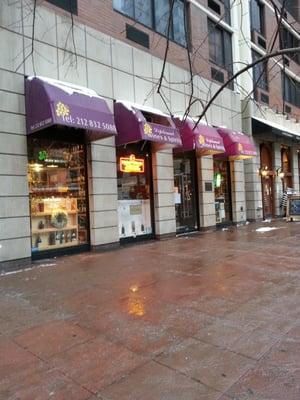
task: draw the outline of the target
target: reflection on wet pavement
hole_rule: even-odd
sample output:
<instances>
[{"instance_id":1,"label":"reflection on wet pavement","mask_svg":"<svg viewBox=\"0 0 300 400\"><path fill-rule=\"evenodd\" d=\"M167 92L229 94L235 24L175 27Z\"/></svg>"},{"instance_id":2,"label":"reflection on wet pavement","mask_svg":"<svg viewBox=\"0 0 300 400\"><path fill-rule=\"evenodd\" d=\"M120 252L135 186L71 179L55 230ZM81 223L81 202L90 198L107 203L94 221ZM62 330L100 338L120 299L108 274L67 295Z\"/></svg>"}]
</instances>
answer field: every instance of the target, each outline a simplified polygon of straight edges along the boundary
<instances>
[{"instance_id":1,"label":"reflection on wet pavement","mask_svg":"<svg viewBox=\"0 0 300 400\"><path fill-rule=\"evenodd\" d=\"M226 230L131 246L104 253L89 253L43 262L26 271L0 277L0 400L42 400L51 398L59 400L142 400L300 400L300 224L276 221L231 228Z\"/></svg>"}]
</instances>

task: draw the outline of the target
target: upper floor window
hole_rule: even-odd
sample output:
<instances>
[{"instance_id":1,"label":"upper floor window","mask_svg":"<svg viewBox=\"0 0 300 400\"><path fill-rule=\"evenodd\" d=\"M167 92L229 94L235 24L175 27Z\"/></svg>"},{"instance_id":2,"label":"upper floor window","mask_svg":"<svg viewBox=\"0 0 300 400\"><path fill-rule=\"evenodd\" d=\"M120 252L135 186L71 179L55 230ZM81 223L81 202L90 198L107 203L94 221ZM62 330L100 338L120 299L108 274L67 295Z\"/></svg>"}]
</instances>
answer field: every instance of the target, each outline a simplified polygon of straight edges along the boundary
<instances>
[{"instance_id":1,"label":"upper floor window","mask_svg":"<svg viewBox=\"0 0 300 400\"><path fill-rule=\"evenodd\" d=\"M267 65L267 61L256 64L253 68L253 79L254 87L256 87L267 91L268 89L268 84ZM261 58L260 54L254 51L252 51L252 57L253 61L255 61Z\"/></svg>"},{"instance_id":2,"label":"upper floor window","mask_svg":"<svg viewBox=\"0 0 300 400\"><path fill-rule=\"evenodd\" d=\"M279 0L280 3L284 6L286 11L290 13L295 19L296 21L300 22L299 1L298 3L298 0ZM286 14L284 17L286 18Z\"/></svg>"},{"instance_id":3,"label":"upper floor window","mask_svg":"<svg viewBox=\"0 0 300 400\"><path fill-rule=\"evenodd\" d=\"M225 69L232 74L232 45L231 34L211 20L208 20L209 47L209 58L212 62Z\"/></svg>"},{"instance_id":4,"label":"upper floor window","mask_svg":"<svg viewBox=\"0 0 300 400\"><path fill-rule=\"evenodd\" d=\"M251 30L254 30L258 32L262 35L264 36L265 32L264 19L264 5L257 0L250 0L250 6L251 26Z\"/></svg>"},{"instance_id":5,"label":"upper floor window","mask_svg":"<svg viewBox=\"0 0 300 400\"><path fill-rule=\"evenodd\" d=\"M285 101L298 107L300 107L300 83L296 81L283 72L282 75L282 85L283 97Z\"/></svg>"},{"instance_id":6,"label":"upper floor window","mask_svg":"<svg viewBox=\"0 0 300 400\"><path fill-rule=\"evenodd\" d=\"M73 14L77 14L78 11L77 6L77 0L46 0L50 3L63 9L72 13Z\"/></svg>"},{"instance_id":7,"label":"upper floor window","mask_svg":"<svg viewBox=\"0 0 300 400\"><path fill-rule=\"evenodd\" d=\"M296 36L294 36L292 32L291 32L283 26L281 26L280 29L280 48L282 49L298 47L300 43ZM294 52L296 53L289 53L286 55L297 63L300 64L300 56L299 52Z\"/></svg>"},{"instance_id":8,"label":"upper floor window","mask_svg":"<svg viewBox=\"0 0 300 400\"><path fill-rule=\"evenodd\" d=\"M170 0L113 0L113 5L114 9L120 12L142 24L143 24L152 29L165 36L167 35L170 16L171 2ZM185 30L186 24L185 17L184 2L181 0L175 0L173 7L173 10L171 18L170 33L170 39L171 39L183 46L187 45Z\"/></svg>"}]
</instances>

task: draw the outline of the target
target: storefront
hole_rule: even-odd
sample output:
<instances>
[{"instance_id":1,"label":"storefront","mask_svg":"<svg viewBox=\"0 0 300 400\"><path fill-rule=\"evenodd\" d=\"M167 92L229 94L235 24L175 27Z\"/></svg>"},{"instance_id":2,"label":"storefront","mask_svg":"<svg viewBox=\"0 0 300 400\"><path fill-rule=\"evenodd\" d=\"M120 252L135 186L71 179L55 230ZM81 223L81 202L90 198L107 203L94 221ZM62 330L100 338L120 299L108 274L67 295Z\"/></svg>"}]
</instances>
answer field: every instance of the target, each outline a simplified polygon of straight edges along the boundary
<instances>
[{"instance_id":1,"label":"storefront","mask_svg":"<svg viewBox=\"0 0 300 400\"><path fill-rule=\"evenodd\" d=\"M54 80L38 77L31 77L26 80L26 113L28 153L28 177L30 208L32 257L37 258L74 251L81 251L89 248L90 240L87 161L87 150L86 143L116 134L113 116L109 110L104 100L94 92L87 89Z\"/></svg>"},{"instance_id":2,"label":"storefront","mask_svg":"<svg viewBox=\"0 0 300 400\"><path fill-rule=\"evenodd\" d=\"M188 117L183 123L179 118L175 120L180 130L183 146L174 150L174 179L175 193L176 221L177 233L181 233L193 231L199 229L200 225L199 213L198 188L198 183L202 186L201 178L197 172L200 158L205 156L223 153L225 151L222 139L215 128L202 124L195 124L195 121ZM213 183L208 178L204 176L205 183L204 187L208 188L213 187Z\"/></svg>"},{"instance_id":3,"label":"storefront","mask_svg":"<svg viewBox=\"0 0 300 400\"><path fill-rule=\"evenodd\" d=\"M160 183L158 171L152 164L152 157L155 152L181 145L180 135L171 118L157 110L127 102L116 101L114 105L115 120L118 134L116 140L117 147L118 189L118 208L119 236L121 242L135 241L148 239L156 236L155 217L155 210L159 206L155 204L154 179L157 187Z\"/></svg>"},{"instance_id":4,"label":"storefront","mask_svg":"<svg viewBox=\"0 0 300 400\"><path fill-rule=\"evenodd\" d=\"M214 183L215 197L216 223L222 225L230 224L234 221L233 216L234 211L237 212L238 197L238 193L244 191L244 187L238 190L238 185L241 183L237 177L238 173L235 168L235 161L239 161L251 158L256 156L256 151L251 139L251 138L243 133L224 128L216 128L221 137L222 137L225 149L224 153L220 155L214 156ZM242 205L239 211L243 212L243 207ZM234 201L236 209L233 209L233 205Z\"/></svg>"}]
</instances>

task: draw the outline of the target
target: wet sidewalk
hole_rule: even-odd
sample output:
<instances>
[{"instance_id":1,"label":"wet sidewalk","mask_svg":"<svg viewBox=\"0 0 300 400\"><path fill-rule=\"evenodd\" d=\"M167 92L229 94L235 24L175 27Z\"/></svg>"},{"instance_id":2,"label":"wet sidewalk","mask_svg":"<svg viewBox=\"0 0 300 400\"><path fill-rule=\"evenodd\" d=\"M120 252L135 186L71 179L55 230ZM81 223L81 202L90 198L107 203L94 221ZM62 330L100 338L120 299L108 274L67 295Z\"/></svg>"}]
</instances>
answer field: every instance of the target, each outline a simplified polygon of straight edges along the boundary
<instances>
[{"instance_id":1,"label":"wet sidewalk","mask_svg":"<svg viewBox=\"0 0 300 400\"><path fill-rule=\"evenodd\" d=\"M0 400L84 400L230 400L300 400L300 223L277 222L271 223L251 224L238 228L128 247L110 252L66 257L41 262L31 270L0 277Z\"/></svg>"}]
</instances>

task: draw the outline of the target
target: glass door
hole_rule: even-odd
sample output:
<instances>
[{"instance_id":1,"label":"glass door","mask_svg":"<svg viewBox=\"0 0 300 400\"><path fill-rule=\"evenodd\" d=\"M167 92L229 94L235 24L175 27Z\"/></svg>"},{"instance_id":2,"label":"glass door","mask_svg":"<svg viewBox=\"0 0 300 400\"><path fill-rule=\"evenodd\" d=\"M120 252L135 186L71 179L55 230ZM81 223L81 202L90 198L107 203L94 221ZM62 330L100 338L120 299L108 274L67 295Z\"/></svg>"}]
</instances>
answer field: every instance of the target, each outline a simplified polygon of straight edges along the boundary
<instances>
[{"instance_id":1,"label":"glass door","mask_svg":"<svg viewBox=\"0 0 300 400\"><path fill-rule=\"evenodd\" d=\"M118 186L118 206L119 234L120 240L124 242L138 240L143 240L154 236L152 209L153 207L152 196L151 156L150 145L142 143L124 146L117 148L117 156L118 172L117 176Z\"/></svg>"},{"instance_id":2,"label":"glass door","mask_svg":"<svg viewBox=\"0 0 300 400\"><path fill-rule=\"evenodd\" d=\"M217 224L230 224L232 221L232 209L231 196L230 173L230 161L222 159L214 158L214 187L215 199L216 221Z\"/></svg>"},{"instance_id":3,"label":"glass door","mask_svg":"<svg viewBox=\"0 0 300 400\"><path fill-rule=\"evenodd\" d=\"M174 155L174 190L176 217L176 227L177 233L182 233L197 230L198 226L197 188L196 183L196 161L194 153L184 153L186 154Z\"/></svg>"}]
</instances>

